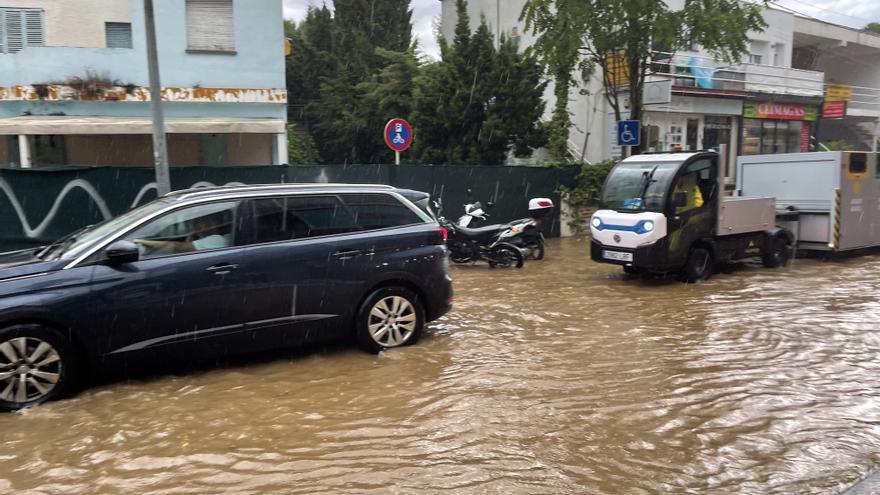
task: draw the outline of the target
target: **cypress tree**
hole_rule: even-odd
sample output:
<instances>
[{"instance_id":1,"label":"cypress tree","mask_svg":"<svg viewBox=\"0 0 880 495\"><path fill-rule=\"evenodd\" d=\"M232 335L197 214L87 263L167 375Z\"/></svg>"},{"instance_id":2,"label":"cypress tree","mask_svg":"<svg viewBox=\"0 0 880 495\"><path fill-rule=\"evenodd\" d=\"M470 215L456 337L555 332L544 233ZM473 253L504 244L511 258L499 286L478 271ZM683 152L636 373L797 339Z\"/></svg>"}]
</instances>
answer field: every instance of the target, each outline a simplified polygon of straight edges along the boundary
<instances>
[{"instance_id":1,"label":"cypress tree","mask_svg":"<svg viewBox=\"0 0 880 495\"><path fill-rule=\"evenodd\" d=\"M546 144L546 138L539 121L544 109L542 97L545 85L542 81L540 68L532 57L520 54L511 40L501 40L499 50L494 49L492 36L484 18L475 32L471 33L465 0L457 0L458 18L452 45L440 40L442 61L425 68L425 73L417 79L414 106L415 124L420 135L415 152L422 162L473 164L504 164L510 151L518 155L529 155L532 149Z\"/></svg>"}]
</instances>

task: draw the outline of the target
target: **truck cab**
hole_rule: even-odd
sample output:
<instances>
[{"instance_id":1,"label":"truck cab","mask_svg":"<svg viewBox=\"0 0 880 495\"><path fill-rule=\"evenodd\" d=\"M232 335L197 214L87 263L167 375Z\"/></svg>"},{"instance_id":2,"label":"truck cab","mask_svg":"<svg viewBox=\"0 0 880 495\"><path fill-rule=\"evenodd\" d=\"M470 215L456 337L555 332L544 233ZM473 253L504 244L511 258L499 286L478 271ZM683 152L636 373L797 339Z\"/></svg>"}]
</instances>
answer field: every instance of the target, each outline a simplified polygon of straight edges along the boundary
<instances>
[{"instance_id":1,"label":"truck cab","mask_svg":"<svg viewBox=\"0 0 880 495\"><path fill-rule=\"evenodd\" d=\"M636 155L622 161L612 169L605 181L597 210L591 218L591 257L594 261L621 265L626 272L682 273L687 281L694 281L708 277L716 262L759 256L770 266L784 265L790 255L791 236L775 226L775 204L773 198L753 198L725 197L718 153L712 152L691 152L687 153L665 153Z\"/></svg>"}]
</instances>

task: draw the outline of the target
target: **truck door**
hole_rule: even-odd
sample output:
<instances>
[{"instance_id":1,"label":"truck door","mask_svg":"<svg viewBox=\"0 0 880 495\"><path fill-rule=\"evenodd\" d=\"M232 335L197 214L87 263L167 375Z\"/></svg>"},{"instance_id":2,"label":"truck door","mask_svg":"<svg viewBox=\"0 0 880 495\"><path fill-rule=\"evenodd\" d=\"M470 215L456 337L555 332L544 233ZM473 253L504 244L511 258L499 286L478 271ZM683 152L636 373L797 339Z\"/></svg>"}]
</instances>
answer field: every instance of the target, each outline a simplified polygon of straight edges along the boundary
<instances>
[{"instance_id":1,"label":"truck door","mask_svg":"<svg viewBox=\"0 0 880 495\"><path fill-rule=\"evenodd\" d=\"M696 240L713 236L717 219L717 203L719 195L717 188L717 158L700 158L684 166L672 186L672 200L668 202L667 213L669 234L668 261L671 265L684 265L691 247Z\"/></svg>"}]
</instances>

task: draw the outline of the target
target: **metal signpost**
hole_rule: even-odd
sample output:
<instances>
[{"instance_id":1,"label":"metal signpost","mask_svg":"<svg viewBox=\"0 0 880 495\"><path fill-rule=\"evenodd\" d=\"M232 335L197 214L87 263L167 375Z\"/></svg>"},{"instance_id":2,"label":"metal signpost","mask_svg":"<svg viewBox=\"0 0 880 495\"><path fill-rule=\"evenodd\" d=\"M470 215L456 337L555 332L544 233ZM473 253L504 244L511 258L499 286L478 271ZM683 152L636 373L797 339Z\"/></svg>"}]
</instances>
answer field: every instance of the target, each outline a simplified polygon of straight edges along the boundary
<instances>
[{"instance_id":1,"label":"metal signpost","mask_svg":"<svg viewBox=\"0 0 880 495\"><path fill-rule=\"evenodd\" d=\"M153 152L158 196L161 196L170 192L170 177L168 163L166 140L164 125L164 118L161 105L161 86L159 72L153 6L152 0L144 0L145 22L148 66L152 112L153 116Z\"/></svg>"},{"instance_id":2,"label":"metal signpost","mask_svg":"<svg viewBox=\"0 0 880 495\"><path fill-rule=\"evenodd\" d=\"M391 149L395 151L395 164L400 165L400 152L405 150L411 145L414 134L410 125L406 120L398 118L393 118L385 125L384 136L385 142Z\"/></svg>"}]
</instances>

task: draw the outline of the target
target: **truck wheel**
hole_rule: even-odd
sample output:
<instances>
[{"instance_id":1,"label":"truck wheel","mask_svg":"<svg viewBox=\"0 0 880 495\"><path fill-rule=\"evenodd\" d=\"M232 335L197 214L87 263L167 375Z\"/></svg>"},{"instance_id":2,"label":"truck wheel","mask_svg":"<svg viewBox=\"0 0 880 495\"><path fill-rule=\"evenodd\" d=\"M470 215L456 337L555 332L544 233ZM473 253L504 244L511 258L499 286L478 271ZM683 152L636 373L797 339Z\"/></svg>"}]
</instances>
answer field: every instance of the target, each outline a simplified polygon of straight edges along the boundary
<instances>
[{"instance_id":1,"label":"truck wheel","mask_svg":"<svg viewBox=\"0 0 880 495\"><path fill-rule=\"evenodd\" d=\"M762 254L762 261L764 266L770 268L776 268L786 266L791 259L792 249L788 239L781 235L777 235L768 240L767 245L767 249Z\"/></svg>"},{"instance_id":2,"label":"truck wheel","mask_svg":"<svg viewBox=\"0 0 880 495\"><path fill-rule=\"evenodd\" d=\"M707 279L711 275L713 264L711 253L706 249L702 247L693 247L690 252L684 270L684 278L687 283L693 283Z\"/></svg>"},{"instance_id":3,"label":"truck wheel","mask_svg":"<svg viewBox=\"0 0 880 495\"><path fill-rule=\"evenodd\" d=\"M626 274L633 275L637 275L641 274L641 271L637 268L631 265L625 265L623 266L623 270Z\"/></svg>"}]
</instances>

